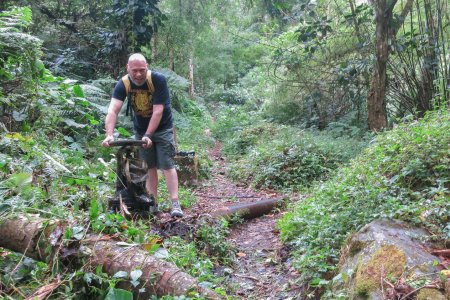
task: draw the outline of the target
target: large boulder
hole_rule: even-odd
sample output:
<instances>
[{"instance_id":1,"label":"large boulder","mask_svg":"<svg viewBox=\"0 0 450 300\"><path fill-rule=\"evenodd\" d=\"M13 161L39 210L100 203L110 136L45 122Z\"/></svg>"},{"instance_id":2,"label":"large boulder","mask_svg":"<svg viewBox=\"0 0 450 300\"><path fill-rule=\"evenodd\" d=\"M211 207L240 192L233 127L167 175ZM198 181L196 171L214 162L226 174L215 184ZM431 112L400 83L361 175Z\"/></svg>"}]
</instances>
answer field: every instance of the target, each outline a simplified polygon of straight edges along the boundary
<instances>
[{"instance_id":1,"label":"large boulder","mask_svg":"<svg viewBox=\"0 0 450 300\"><path fill-rule=\"evenodd\" d=\"M340 272L335 282L334 290L346 290L348 294L348 299L358 300L363 299L377 300L382 299L399 299L407 295L414 297L418 299L420 290L426 285L428 294L432 294L434 299L446 299L445 292L438 289L439 285L432 285L439 281L439 258L429 253L430 245L425 242L429 239L429 234L423 229L411 227L403 222L392 220L383 219L374 221L364 227L358 232L352 235L347 241L341 252L340 264ZM428 287L437 286L431 292Z\"/></svg>"}]
</instances>

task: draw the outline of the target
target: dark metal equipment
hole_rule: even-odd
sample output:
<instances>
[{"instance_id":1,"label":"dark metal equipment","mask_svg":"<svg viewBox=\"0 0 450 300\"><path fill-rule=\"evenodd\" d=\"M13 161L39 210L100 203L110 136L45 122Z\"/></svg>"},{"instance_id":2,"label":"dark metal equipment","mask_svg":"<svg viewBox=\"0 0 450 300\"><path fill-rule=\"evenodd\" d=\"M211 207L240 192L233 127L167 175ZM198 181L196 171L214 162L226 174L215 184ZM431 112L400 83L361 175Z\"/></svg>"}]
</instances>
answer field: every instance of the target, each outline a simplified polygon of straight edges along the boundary
<instances>
[{"instance_id":1,"label":"dark metal equipment","mask_svg":"<svg viewBox=\"0 0 450 300\"><path fill-rule=\"evenodd\" d=\"M108 207L110 211L120 212L124 211L131 214L152 214L157 213L158 209L155 199L152 195L148 194L145 185L147 177L147 167L145 162L138 157L138 147L141 147L144 142L140 140L118 140L110 143L111 146L120 147L116 154L117 162L117 167L116 192L114 196L109 199Z\"/></svg>"}]
</instances>

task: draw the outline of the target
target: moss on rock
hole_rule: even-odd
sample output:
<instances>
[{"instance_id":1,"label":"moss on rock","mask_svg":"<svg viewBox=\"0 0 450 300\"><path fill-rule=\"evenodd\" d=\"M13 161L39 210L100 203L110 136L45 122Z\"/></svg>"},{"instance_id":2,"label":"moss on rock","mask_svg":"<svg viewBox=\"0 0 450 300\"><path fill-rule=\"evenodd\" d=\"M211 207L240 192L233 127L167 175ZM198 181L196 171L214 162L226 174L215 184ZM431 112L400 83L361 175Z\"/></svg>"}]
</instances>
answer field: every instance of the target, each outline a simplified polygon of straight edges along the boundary
<instances>
[{"instance_id":1,"label":"moss on rock","mask_svg":"<svg viewBox=\"0 0 450 300\"><path fill-rule=\"evenodd\" d=\"M417 295L416 300L445 300L447 299L445 295L438 290L437 289L427 288L423 288L425 289L421 289Z\"/></svg>"},{"instance_id":2,"label":"moss on rock","mask_svg":"<svg viewBox=\"0 0 450 300\"><path fill-rule=\"evenodd\" d=\"M356 274L354 292L359 295L367 295L371 292L381 288L381 278L392 277L399 277L401 276L406 265L407 259L405 253L400 249L394 245L387 245L382 247L376 252L366 264L359 266Z\"/></svg>"}]
</instances>

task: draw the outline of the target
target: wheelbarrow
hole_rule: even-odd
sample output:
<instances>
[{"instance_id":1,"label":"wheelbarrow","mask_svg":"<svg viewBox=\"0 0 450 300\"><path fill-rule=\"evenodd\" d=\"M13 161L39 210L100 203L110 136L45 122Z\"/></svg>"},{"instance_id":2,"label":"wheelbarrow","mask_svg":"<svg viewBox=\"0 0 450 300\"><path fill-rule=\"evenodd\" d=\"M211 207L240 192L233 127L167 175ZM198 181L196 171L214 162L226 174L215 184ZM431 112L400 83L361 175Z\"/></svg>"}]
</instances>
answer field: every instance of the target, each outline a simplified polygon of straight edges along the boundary
<instances>
[{"instance_id":1,"label":"wheelbarrow","mask_svg":"<svg viewBox=\"0 0 450 300\"><path fill-rule=\"evenodd\" d=\"M115 186L116 190L115 195L109 198L108 203L108 209L113 212L120 212L131 215L140 215L157 214L158 208L154 196L148 193L145 185L147 177L147 166L144 160L139 159L138 152L138 147L140 147L145 143L141 140L135 140L127 139L110 142L111 147L119 147L116 156L117 161L116 182Z\"/></svg>"}]
</instances>

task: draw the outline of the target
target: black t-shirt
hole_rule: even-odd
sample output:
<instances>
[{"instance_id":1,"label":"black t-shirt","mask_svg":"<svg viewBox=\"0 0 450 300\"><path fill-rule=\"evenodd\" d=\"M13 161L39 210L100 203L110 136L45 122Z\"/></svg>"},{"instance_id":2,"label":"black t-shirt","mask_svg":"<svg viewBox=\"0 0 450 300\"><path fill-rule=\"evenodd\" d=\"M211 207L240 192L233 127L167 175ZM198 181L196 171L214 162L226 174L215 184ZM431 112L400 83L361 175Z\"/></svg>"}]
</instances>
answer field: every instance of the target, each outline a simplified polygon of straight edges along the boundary
<instances>
[{"instance_id":1,"label":"black t-shirt","mask_svg":"<svg viewBox=\"0 0 450 300\"><path fill-rule=\"evenodd\" d=\"M133 110L133 119L134 127L138 134L143 135L148 127L149 122L153 112L153 105L158 104L164 105L163 114L159 125L156 131L172 128L173 126L173 119L171 109L169 92L165 78L162 74L152 71L151 74L152 81L155 90L152 96L149 90L146 82L141 86L136 86L130 79L131 88L130 92L131 96L130 102ZM124 101L127 96L125 86L121 78L116 85L113 92L112 97L119 100Z\"/></svg>"}]
</instances>

